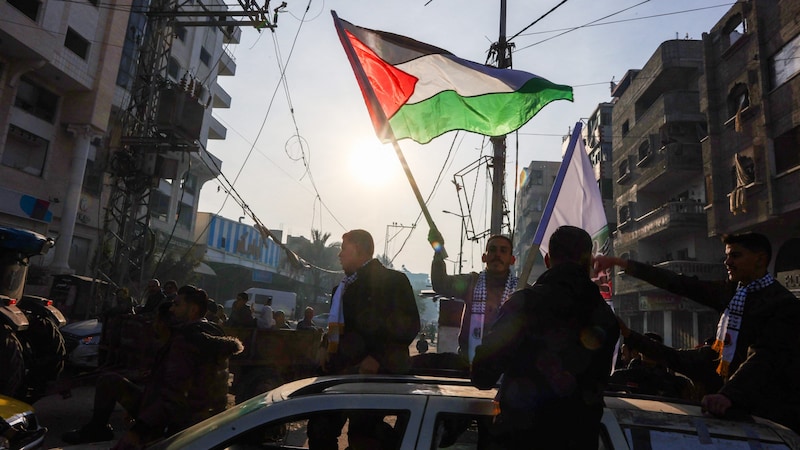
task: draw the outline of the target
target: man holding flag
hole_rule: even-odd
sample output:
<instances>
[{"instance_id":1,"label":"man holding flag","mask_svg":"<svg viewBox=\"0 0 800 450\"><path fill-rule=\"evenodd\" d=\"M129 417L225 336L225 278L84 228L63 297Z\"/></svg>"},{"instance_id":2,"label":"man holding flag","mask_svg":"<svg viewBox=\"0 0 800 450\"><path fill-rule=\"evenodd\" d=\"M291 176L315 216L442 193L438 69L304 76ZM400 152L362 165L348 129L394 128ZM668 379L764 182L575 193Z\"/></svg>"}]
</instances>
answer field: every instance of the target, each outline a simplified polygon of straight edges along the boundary
<instances>
[{"instance_id":1,"label":"man holding flag","mask_svg":"<svg viewBox=\"0 0 800 450\"><path fill-rule=\"evenodd\" d=\"M517 288L518 280L511 272L510 267L515 261L512 251L513 247L511 239L501 235L495 235L488 239L485 252L482 256L482 261L487 267L479 273L474 272L464 275L447 275L445 260L440 251L435 251L431 267L431 280L433 289L437 294L464 300L465 306L459 336L459 354L470 361L474 358L475 349L481 342L484 333L494 321L501 306ZM442 248L443 239L437 229L431 228L428 239L435 248Z\"/></svg>"}]
</instances>

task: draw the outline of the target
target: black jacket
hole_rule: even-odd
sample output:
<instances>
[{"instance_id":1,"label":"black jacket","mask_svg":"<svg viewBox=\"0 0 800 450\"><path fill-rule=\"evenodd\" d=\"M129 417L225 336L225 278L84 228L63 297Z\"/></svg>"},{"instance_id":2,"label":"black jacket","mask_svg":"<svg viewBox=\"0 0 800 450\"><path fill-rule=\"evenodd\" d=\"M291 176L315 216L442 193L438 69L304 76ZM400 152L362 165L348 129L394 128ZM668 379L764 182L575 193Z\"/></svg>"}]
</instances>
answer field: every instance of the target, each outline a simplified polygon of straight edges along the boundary
<instances>
[{"instance_id":1,"label":"black jacket","mask_svg":"<svg viewBox=\"0 0 800 450\"><path fill-rule=\"evenodd\" d=\"M170 338L156 357L149 381L146 386L137 418L141 422L149 429L158 434L165 429L171 434L223 411L227 404L228 378L228 361L229 357L242 351L243 347L238 339L226 336L220 327L215 324L203 320L171 328Z\"/></svg>"},{"instance_id":2,"label":"black jacket","mask_svg":"<svg viewBox=\"0 0 800 450\"><path fill-rule=\"evenodd\" d=\"M540 276L534 285L517 292L502 306L498 318L477 348L472 368L472 382L480 388L491 388L503 374L499 392L500 412L499 422L503 423L509 433L537 429L537 424L562 420L572 428L571 433L581 434L584 425L597 429L603 405L603 392L611 371L612 357L619 332L616 318L583 267L572 263L563 263L555 266ZM542 430L553 434L557 430Z\"/></svg>"},{"instance_id":3,"label":"black jacket","mask_svg":"<svg viewBox=\"0 0 800 450\"><path fill-rule=\"evenodd\" d=\"M384 267L378 260L373 259L357 271L357 279L346 288L342 300L343 313L345 323L344 332L340 339L337 353L332 354L327 371L331 373L344 373L353 372L355 367L367 356L373 356L380 364L379 372L397 374L407 372L410 366L409 346L420 332L420 320L414 293L406 274Z\"/></svg>"},{"instance_id":4,"label":"black jacket","mask_svg":"<svg viewBox=\"0 0 800 450\"><path fill-rule=\"evenodd\" d=\"M800 432L800 384L796 381L800 368L800 301L780 283L776 282L766 288L748 294L746 300L734 357L729 367L729 377L719 392L727 396L736 408L742 409L749 413L773 420ZM728 281L706 281L629 260L626 273L661 288L693 300L721 312L727 307L736 290L736 283Z\"/></svg>"}]
</instances>

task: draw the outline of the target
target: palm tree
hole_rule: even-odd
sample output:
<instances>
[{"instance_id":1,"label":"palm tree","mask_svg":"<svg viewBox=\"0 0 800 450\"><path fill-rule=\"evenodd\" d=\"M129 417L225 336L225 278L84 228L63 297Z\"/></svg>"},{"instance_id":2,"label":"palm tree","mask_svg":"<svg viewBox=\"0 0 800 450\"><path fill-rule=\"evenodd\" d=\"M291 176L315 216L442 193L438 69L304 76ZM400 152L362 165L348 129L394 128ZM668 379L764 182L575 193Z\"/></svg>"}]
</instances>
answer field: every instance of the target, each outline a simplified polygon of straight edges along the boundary
<instances>
[{"instance_id":1,"label":"palm tree","mask_svg":"<svg viewBox=\"0 0 800 450\"><path fill-rule=\"evenodd\" d=\"M310 303L317 303L317 299L324 296L330 292L339 275L330 272L337 272L341 269L338 266L338 254L341 244L337 242L329 245L328 240L332 234L327 232L324 233L319 230L311 229L311 241L306 242L303 249L299 249L298 253L304 259L316 267L322 268L323 270L312 268L310 273L311 279L312 291L310 297Z\"/></svg>"}]
</instances>

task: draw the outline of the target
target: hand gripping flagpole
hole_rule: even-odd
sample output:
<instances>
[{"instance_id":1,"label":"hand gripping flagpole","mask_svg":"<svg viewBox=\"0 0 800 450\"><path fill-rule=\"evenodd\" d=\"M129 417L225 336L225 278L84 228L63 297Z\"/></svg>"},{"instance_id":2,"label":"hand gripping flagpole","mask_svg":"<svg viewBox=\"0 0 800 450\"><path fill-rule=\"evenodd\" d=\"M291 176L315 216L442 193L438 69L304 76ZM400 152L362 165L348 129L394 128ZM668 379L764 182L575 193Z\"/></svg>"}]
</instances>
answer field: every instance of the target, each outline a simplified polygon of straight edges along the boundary
<instances>
[{"instance_id":1,"label":"hand gripping flagpole","mask_svg":"<svg viewBox=\"0 0 800 450\"><path fill-rule=\"evenodd\" d=\"M386 116L378 101L367 76L347 36L335 11L331 10L336 30L352 68L372 111L376 114L380 124L379 138L386 138L391 141L397 156L405 173L428 225L432 229L438 229L435 224L420 191ZM444 259L448 256L442 242L440 249L435 249Z\"/></svg>"}]
</instances>

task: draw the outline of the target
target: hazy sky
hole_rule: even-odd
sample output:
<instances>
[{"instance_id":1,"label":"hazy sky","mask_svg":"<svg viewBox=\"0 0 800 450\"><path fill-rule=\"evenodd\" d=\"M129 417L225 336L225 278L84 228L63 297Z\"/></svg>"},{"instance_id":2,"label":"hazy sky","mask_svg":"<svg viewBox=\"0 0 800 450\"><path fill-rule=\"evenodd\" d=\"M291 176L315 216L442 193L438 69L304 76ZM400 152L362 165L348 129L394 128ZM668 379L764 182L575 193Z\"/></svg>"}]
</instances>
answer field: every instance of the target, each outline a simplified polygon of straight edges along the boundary
<instances>
[{"instance_id":1,"label":"hazy sky","mask_svg":"<svg viewBox=\"0 0 800 450\"><path fill-rule=\"evenodd\" d=\"M286 234L310 236L312 228L333 234L329 242L339 241L345 230L362 227L374 235L377 253L394 257L394 266L425 274L429 271L432 252L427 241L428 227L391 145L381 145L373 131L362 97L333 25L330 10L335 10L339 17L360 26L404 35L448 50L465 59L484 63L491 44L499 39L500 1L454 0L344 0L310 1L287 0L286 12L280 15L275 33L244 28L240 44L228 47L238 63L235 77L219 77L219 82L232 97L231 109L214 109L214 114L229 130L225 141L209 141L208 149L223 161L221 170L263 223ZM507 140L507 197L513 210L515 174L533 160L560 161L561 139L575 122L591 114L598 103L610 101L609 81L620 79L628 69L640 69L662 41L677 38L700 39L734 3L717 0L570 0L514 39L513 68L528 71L560 84L573 85L575 102L554 101ZM399 142L424 198L432 196L427 206L444 237L451 261L458 260L461 219L442 210L467 215L467 203L478 234L489 228L490 192L484 171L464 171L492 151L488 139L476 134L450 132L423 146L406 139ZM507 0L507 37L514 36L560 2ZM225 193L214 180L203 186L199 210L237 219L243 211L232 199L225 202ZM467 242L464 247L464 271L481 269L481 247ZM452 180L456 173L464 173L466 196L459 198ZM281 83L281 67L285 68L285 84Z\"/></svg>"}]
</instances>

